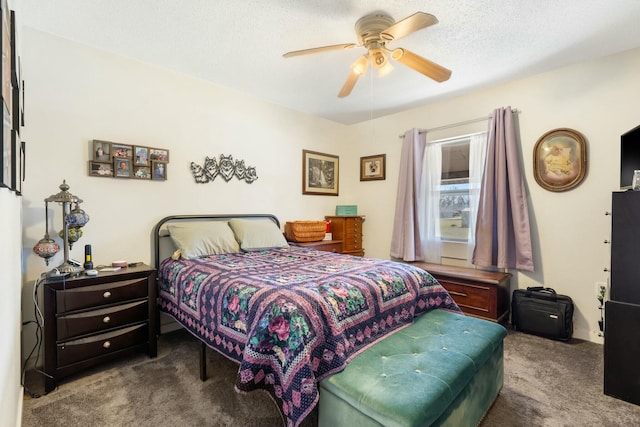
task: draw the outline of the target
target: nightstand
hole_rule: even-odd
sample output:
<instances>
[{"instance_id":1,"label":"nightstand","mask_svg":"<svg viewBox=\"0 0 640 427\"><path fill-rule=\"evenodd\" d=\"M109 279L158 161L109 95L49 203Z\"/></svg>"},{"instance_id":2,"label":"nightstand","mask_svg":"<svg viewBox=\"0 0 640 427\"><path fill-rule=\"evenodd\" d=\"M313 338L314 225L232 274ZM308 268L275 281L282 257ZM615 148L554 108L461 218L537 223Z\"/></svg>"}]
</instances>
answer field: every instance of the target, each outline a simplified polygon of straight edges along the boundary
<instances>
[{"instance_id":1,"label":"nightstand","mask_svg":"<svg viewBox=\"0 0 640 427\"><path fill-rule=\"evenodd\" d=\"M61 280L48 279L44 281L44 333L45 372L53 378L46 378L45 391L49 392L55 388L58 380L70 376L95 365L142 350L154 358L157 354L156 325L156 270L146 265L135 267L124 268L116 272L100 272L98 276L92 277L81 275Z\"/></svg>"},{"instance_id":2,"label":"nightstand","mask_svg":"<svg viewBox=\"0 0 640 427\"><path fill-rule=\"evenodd\" d=\"M295 246L304 247L315 250L331 252L336 253L342 253L342 248L343 242L340 240L323 240L325 241L307 242L289 242L288 241L289 245Z\"/></svg>"}]
</instances>

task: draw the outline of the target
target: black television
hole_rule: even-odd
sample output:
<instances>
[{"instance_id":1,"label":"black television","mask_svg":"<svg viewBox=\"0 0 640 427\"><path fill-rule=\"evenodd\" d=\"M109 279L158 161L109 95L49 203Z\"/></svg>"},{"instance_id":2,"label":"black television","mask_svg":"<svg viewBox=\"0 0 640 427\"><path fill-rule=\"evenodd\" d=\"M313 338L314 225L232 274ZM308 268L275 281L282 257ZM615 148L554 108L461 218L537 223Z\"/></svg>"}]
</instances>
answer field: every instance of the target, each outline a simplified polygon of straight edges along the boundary
<instances>
[{"instance_id":1,"label":"black television","mask_svg":"<svg viewBox=\"0 0 640 427\"><path fill-rule=\"evenodd\" d=\"M634 170L640 170L640 125L622 135L621 137L620 186L621 189L628 189L632 188L632 182Z\"/></svg>"}]
</instances>

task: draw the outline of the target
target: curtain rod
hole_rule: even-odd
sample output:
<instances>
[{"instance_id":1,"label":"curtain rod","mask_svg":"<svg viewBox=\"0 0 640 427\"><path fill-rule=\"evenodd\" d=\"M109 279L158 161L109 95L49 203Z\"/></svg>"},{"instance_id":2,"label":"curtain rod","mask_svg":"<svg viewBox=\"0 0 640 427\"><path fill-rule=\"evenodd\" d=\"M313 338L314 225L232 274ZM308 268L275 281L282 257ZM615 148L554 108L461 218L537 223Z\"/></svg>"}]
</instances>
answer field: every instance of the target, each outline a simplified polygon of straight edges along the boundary
<instances>
[{"instance_id":1,"label":"curtain rod","mask_svg":"<svg viewBox=\"0 0 640 427\"><path fill-rule=\"evenodd\" d=\"M457 127L478 122L491 119L492 115L482 117L445 125L440 126L419 131L420 134L441 130ZM512 109L512 114L516 114L520 111L516 109ZM404 138L404 135L399 135L399 138Z\"/></svg>"}]
</instances>

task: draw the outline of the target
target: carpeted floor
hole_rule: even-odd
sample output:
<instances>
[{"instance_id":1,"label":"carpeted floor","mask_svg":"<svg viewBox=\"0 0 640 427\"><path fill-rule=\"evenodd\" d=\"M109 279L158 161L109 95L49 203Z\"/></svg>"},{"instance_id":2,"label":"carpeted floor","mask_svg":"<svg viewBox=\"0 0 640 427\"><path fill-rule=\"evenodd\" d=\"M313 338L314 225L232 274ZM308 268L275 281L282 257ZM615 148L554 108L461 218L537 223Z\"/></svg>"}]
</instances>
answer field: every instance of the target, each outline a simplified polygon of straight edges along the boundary
<instances>
[{"instance_id":1,"label":"carpeted floor","mask_svg":"<svg viewBox=\"0 0 640 427\"><path fill-rule=\"evenodd\" d=\"M180 331L161 336L158 356L155 360L142 355L104 365L75 378L62 382L57 390L40 398L24 397L23 427L83 426L101 427L134 426L148 427L171 426L282 426L282 422L274 403L266 393L237 394L233 389L238 366L212 351L208 352L208 381L200 382L198 375L198 342L188 333ZM511 331L505 341L505 382L501 393L483 421L480 427L543 426L640 426L640 407L603 395L603 358L601 345L577 340L563 343ZM32 392L43 393L43 380L31 371L27 377L27 385ZM313 427L317 422L315 413L304 421L302 427Z\"/></svg>"}]
</instances>

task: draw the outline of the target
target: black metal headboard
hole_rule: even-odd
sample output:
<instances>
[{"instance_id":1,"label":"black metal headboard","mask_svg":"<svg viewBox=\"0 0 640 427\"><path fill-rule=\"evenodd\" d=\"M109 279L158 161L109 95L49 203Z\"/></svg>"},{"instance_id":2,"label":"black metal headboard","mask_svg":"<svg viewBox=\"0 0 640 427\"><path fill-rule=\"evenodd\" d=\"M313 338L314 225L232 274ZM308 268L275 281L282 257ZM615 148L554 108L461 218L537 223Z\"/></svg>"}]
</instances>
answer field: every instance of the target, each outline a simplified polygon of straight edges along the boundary
<instances>
[{"instance_id":1,"label":"black metal headboard","mask_svg":"<svg viewBox=\"0 0 640 427\"><path fill-rule=\"evenodd\" d=\"M152 233L152 238L154 250L154 267L158 269L160 262L160 246L161 238L166 236L161 236L161 232L163 225L172 222L212 221L227 221L234 218L251 219L270 219L280 228L280 223L276 216L269 214L212 214L208 215L204 214L200 215L178 215L168 216L160 220L154 227Z\"/></svg>"}]
</instances>

